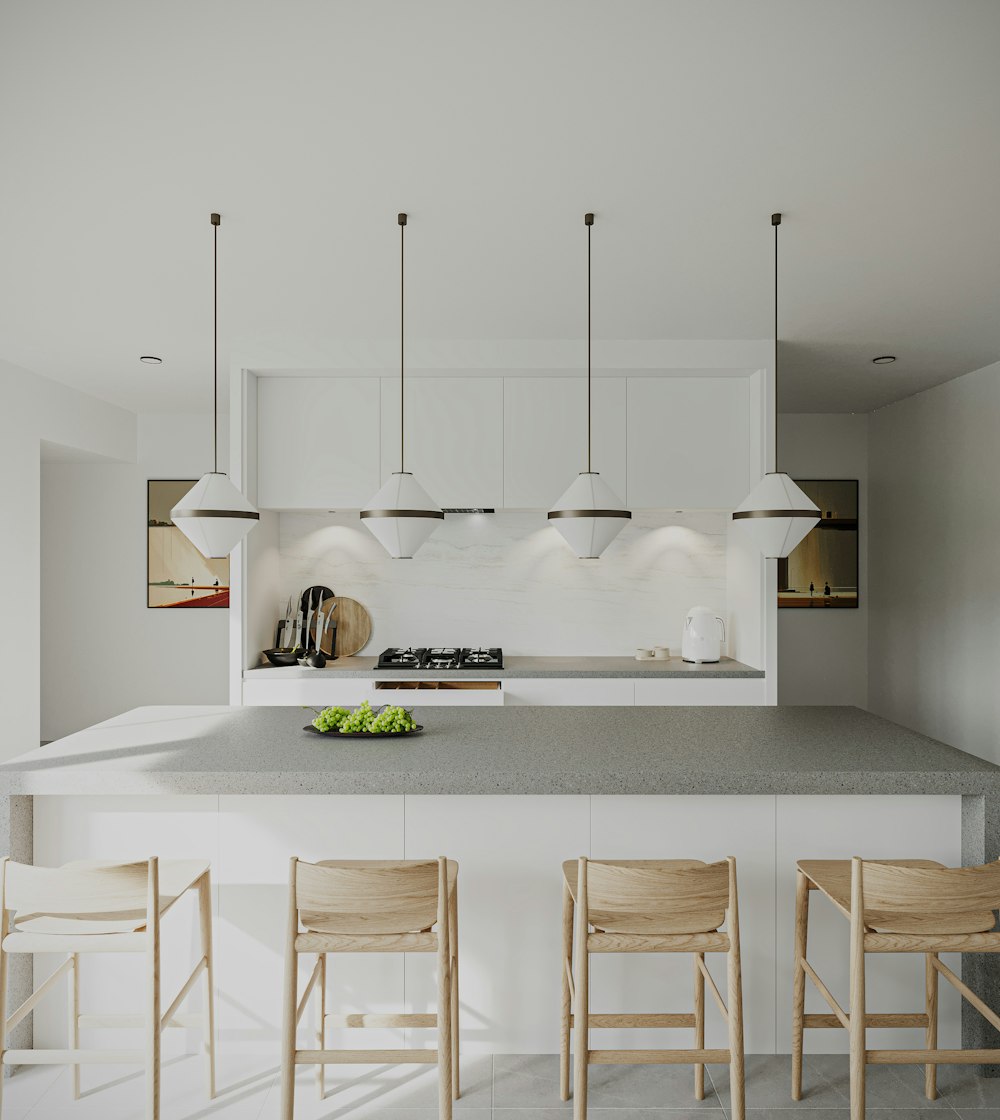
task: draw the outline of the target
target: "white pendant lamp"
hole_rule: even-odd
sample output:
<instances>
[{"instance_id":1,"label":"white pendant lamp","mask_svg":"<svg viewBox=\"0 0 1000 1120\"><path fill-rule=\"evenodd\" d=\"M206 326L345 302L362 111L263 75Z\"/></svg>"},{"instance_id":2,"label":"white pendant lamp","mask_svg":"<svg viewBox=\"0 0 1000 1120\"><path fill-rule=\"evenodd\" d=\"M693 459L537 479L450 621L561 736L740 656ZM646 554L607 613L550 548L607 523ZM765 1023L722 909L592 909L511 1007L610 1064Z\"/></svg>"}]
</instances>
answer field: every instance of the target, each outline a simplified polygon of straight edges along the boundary
<instances>
[{"instance_id":1,"label":"white pendant lamp","mask_svg":"<svg viewBox=\"0 0 1000 1120\"><path fill-rule=\"evenodd\" d=\"M595 214L587 213L584 218L587 229L587 470L579 475L548 513L548 519L560 533L579 558L597 559L619 533L631 515L600 475L592 470L591 454L592 400L591 264L591 232Z\"/></svg>"},{"instance_id":2,"label":"white pendant lamp","mask_svg":"<svg viewBox=\"0 0 1000 1120\"><path fill-rule=\"evenodd\" d=\"M259 519L259 513L225 474L218 471L218 267L217 236L221 218L218 213L212 213L213 239L213 436L214 462L213 471L205 475L178 503L171 512L171 520L206 558L223 558L229 555Z\"/></svg>"},{"instance_id":3,"label":"white pendant lamp","mask_svg":"<svg viewBox=\"0 0 1000 1120\"><path fill-rule=\"evenodd\" d=\"M788 475L775 470L766 474L731 515L753 539L765 558L786 558L820 519L820 510ZM774 411L772 460L777 468L778 314L777 310L778 228L781 223L781 213L771 215L774 234Z\"/></svg>"},{"instance_id":4,"label":"white pendant lamp","mask_svg":"<svg viewBox=\"0 0 1000 1120\"><path fill-rule=\"evenodd\" d=\"M407 215L401 212L397 217L400 230L400 324L400 385L401 391L400 414L400 467L379 490L359 515L366 526L393 558L411 558L429 537L445 515L409 472L405 471L404 415L405 403L405 346L404 342L405 276L404 238Z\"/></svg>"}]
</instances>

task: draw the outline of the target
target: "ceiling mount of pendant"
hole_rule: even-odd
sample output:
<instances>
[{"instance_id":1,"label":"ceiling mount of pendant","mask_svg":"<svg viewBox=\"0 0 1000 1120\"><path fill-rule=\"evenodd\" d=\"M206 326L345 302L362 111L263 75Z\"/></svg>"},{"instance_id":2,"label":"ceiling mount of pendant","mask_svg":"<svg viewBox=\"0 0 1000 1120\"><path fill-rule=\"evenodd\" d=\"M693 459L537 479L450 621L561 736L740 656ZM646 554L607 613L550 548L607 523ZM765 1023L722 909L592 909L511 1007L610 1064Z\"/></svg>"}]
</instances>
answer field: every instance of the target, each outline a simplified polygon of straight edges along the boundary
<instances>
[{"instance_id":1,"label":"ceiling mount of pendant","mask_svg":"<svg viewBox=\"0 0 1000 1120\"><path fill-rule=\"evenodd\" d=\"M782 213L771 214L771 224L774 229L774 401L770 460L776 468L767 473L732 514L733 520L743 525L766 558L786 558L820 519L820 510L790 477L777 469L778 323L778 229L782 220Z\"/></svg>"},{"instance_id":2,"label":"ceiling mount of pendant","mask_svg":"<svg viewBox=\"0 0 1000 1120\"><path fill-rule=\"evenodd\" d=\"M401 211L396 217L400 231L400 466L359 514L365 525L394 559L411 558L432 533L445 515L409 472L405 471L405 230L408 215Z\"/></svg>"},{"instance_id":3,"label":"ceiling mount of pendant","mask_svg":"<svg viewBox=\"0 0 1000 1120\"><path fill-rule=\"evenodd\" d=\"M611 489L592 468L592 323L591 274L591 233L595 215L590 211L583 216L587 232L587 469L578 476L548 514L549 521L561 534L580 559L597 559L619 533L631 516Z\"/></svg>"},{"instance_id":4,"label":"ceiling mount of pendant","mask_svg":"<svg viewBox=\"0 0 1000 1120\"><path fill-rule=\"evenodd\" d=\"M205 558L226 558L259 520L259 513L219 467L218 460L218 229L221 223L221 214L213 212L209 217L213 230L213 470L205 474L171 511L171 520Z\"/></svg>"}]
</instances>

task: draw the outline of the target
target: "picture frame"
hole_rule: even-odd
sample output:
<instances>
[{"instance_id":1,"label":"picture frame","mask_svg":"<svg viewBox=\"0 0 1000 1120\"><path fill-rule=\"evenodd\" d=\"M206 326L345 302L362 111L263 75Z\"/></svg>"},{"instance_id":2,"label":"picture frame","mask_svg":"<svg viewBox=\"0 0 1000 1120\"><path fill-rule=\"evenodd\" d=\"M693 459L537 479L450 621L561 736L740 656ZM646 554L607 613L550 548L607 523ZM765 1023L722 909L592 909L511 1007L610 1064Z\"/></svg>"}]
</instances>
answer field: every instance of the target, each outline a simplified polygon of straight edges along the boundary
<instances>
[{"instance_id":1,"label":"picture frame","mask_svg":"<svg viewBox=\"0 0 1000 1120\"><path fill-rule=\"evenodd\" d=\"M787 558L779 559L777 567L777 593L779 609L856 609L860 606L859 583L859 532L860 488L858 479L794 479L796 483L820 509L820 520Z\"/></svg>"}]
</instances>

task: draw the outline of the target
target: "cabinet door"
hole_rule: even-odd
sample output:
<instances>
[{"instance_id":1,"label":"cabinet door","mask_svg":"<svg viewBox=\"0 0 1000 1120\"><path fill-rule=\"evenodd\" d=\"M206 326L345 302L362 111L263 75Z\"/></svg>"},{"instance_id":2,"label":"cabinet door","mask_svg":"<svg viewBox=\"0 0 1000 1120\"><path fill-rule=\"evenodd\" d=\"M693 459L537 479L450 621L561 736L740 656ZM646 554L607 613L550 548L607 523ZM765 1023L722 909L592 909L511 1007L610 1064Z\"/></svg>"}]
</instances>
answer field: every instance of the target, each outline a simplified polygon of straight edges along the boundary
<instances>
[{"instance_id":1,"label":"cabinet door","mask_svg":"<svg viewBox=\"0 0 1000 1120\"><path fill-rule=\"evenodd\" d=\"M688 376L684 377L629 377L628 382L628 498L632 508L699 509L732 509L744 499L749 490L749 382L746 377Z\"/></svg>"},{"instance_id":2,"label":"cabinet door","mask_svg":"<svg viewBox=\"0 0 1000 1120\"><path fill-rule=\"evenodd\" d=\"M406 381L405 438L405 469L413 474L436 503L445 508L498 507L503 506L502 473L503 381L495 377L409 377ZM382 378L382 439L381 472L383 482L400 467L400 395L398 378Z\"/></svg>"},{"instance_id":3,"label":"cabinet door","mask_svg":"<svg viewBox=\"0 0 1000 1120\"><path fill-rule=\"evenodd\" d=\"M504 503L507 508L549 509L587 464L587 402L585 381L581 377L553 376L539 377L521 376L504 379ZM593 380L593 431L592 464L623 502L628 500L626 485L626 379L604 377Z\"/></svg>"},{"instance_id":4,"label":"cabinet door","mask_svg":"<svg viewBox=\"0 0 1000 1120\"><path fill-rule=\"evenodd\" d=\"M379 422L380 378L374 377L262 377L258 381L258 503L261 508L282 509L360 509L379 489Z\"/></svg>"},{"instance_id":5,"label":"cabinet door","mask_svg":"<svg viewBox=\"0 0 1000 1120\"><path fill-rule=\"evenodd\" d=\"M583 678L556 679L552 678L510 678L504 683L505 705L524 706L542 705L561 706L634 706L634 681L629 678L609 678L605 679Z\"/></svg>"}]
</instances>

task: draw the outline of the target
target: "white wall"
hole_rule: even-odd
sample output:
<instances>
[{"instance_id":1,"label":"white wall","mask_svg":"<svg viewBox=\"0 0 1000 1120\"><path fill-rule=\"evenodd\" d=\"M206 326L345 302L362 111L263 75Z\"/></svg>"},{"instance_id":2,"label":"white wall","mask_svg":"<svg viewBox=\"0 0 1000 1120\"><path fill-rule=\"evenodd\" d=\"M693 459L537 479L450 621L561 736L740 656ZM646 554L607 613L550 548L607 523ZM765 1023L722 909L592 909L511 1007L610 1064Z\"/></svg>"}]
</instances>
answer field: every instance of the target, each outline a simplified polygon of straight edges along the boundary
<instances>
[{"instance_id":1,"label":"white wall","mask_svg":"<svg viewBox=\"0 0 1000 1120\"><path fill-rule=\"evenodd\" d=\"M780 468L794 478L830 479L851 478L859 479L859 609L822 611L784 609L778 611L778 703L794 705L853 705L865 708L868 703L868 622L870 610L868 573L869 503L869 414L782 414L778 423Z\"/></svg>"},{"instance_id":2,"label":"white wall","mask_svg":"<svg viewBox=\"0 0 1000 1120\"><path fill-rule=\"evenodd\" d=\"M359 520L357 514L281 514L279 532L280 597L273 603L273 617L284 611L286 597L317 581L363 603L373 615L374 630L367 654L392 645L500 645L510 654L560 655L634 654L636 646L678 645L686 609L699 603L726 614L726 534L729 516L718 512L638 511L598 562L577 559L540 511L501 511L493 515L449 515L413 560L391 560Z\"/></svg>"},{"instance_id":3,"label":"white wall","mask_svg":"<svg viewBox=\"0 0 1000 1120\"><path fill-rule=\"evenodd\" d=\"M130 464L45 461L42 466L41 503L42 511L42 738L53 739L140 705L168 703L227 703L227 609L170 611L146 608L146 481L150 478L193 478L210 468L211 418L207 416L159 415L138 417L138 461Z\"/></svg>"},{"instance_id":4,"label":"white wall","mask_svg":"<svg viewBox=\"0 0 1000 1120\"><path fill-rule=\"evenodd\" d=\"M41 447L43 441L69 449L82 458L135 459L136 425L135 415L0 361L0 584L4 589L8 606L6 640L0 643L0 700L4 717L0 734L0 758L8 758L37 746L40 735L40 703L41 687L40 628L37 621L40 597L40 501Z\"/></svg>"},{"instance_id":5,"label":"white wall","mask_svg":"<svg viewBox=\"0 0 1000 1120\"><path fill-rule=\"evenodd\" d=\"M875 412L871 432L872 527L871 560L870 708L877 713L973 753L1000 763L1000 592L997 587L1000 562L1000 362Z\"/></svg>"}]
</instances>

